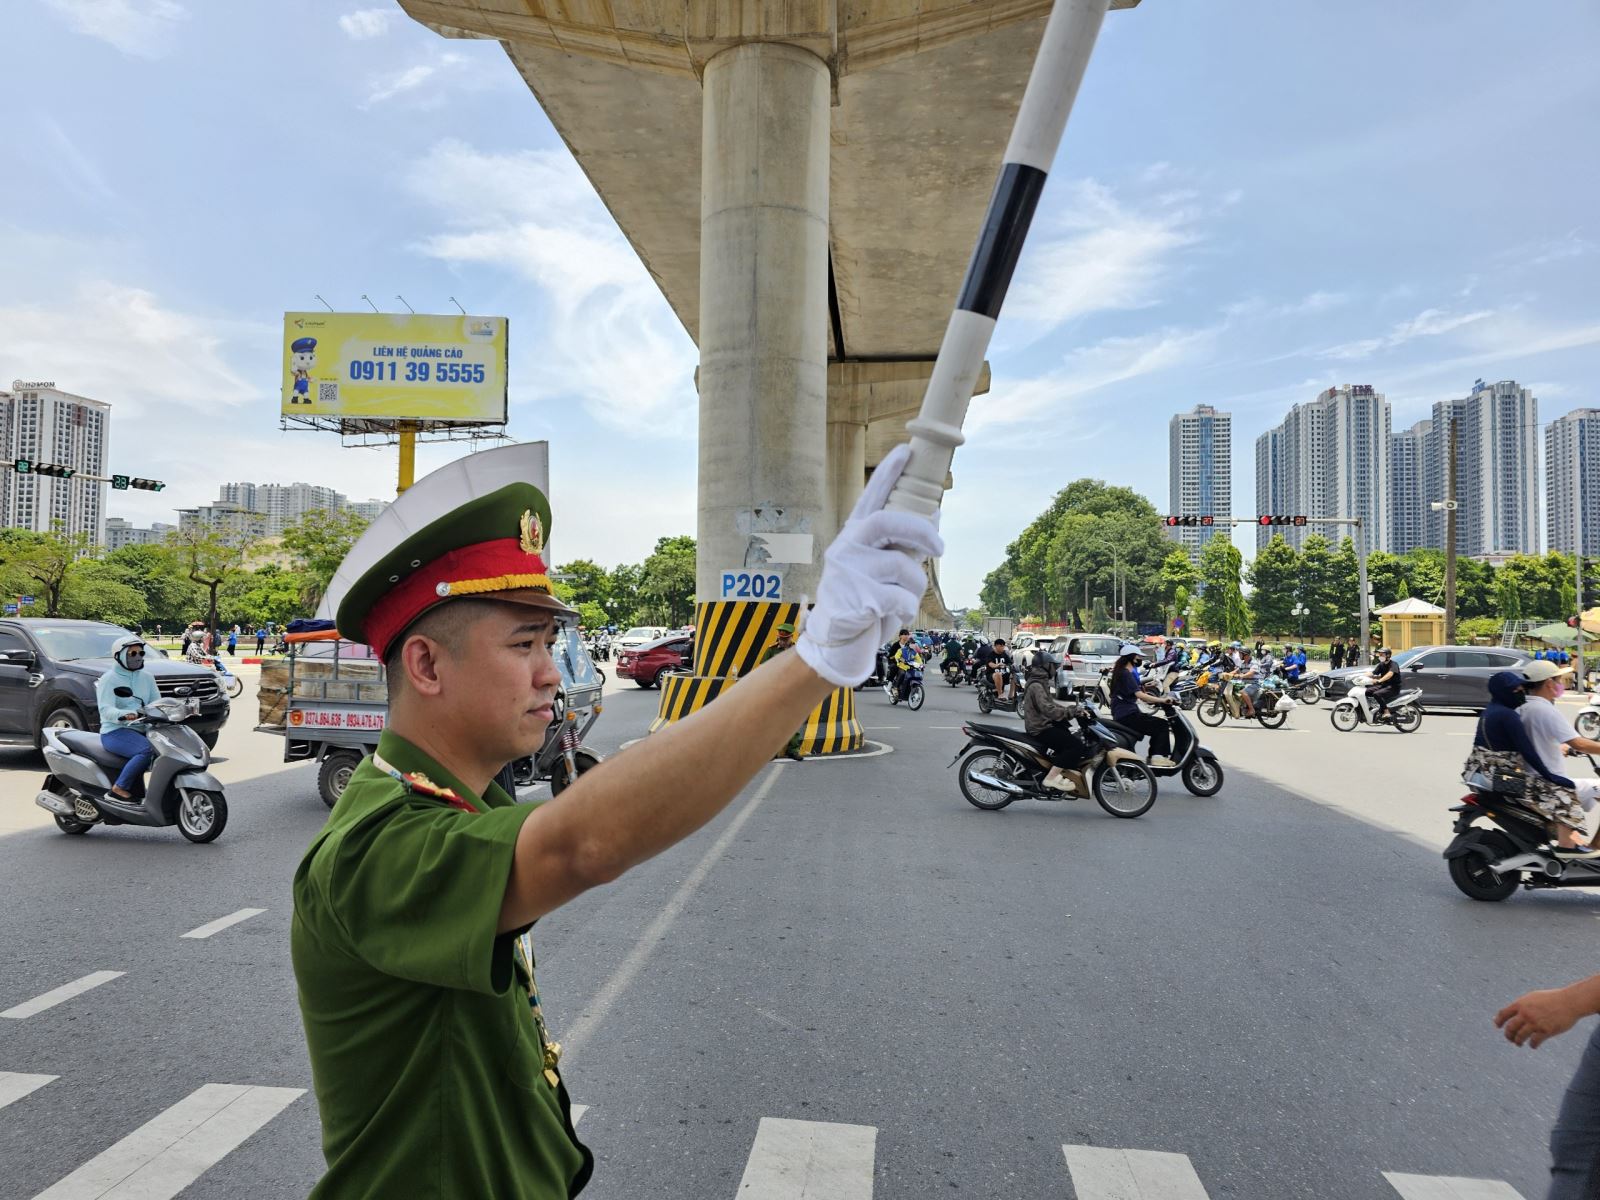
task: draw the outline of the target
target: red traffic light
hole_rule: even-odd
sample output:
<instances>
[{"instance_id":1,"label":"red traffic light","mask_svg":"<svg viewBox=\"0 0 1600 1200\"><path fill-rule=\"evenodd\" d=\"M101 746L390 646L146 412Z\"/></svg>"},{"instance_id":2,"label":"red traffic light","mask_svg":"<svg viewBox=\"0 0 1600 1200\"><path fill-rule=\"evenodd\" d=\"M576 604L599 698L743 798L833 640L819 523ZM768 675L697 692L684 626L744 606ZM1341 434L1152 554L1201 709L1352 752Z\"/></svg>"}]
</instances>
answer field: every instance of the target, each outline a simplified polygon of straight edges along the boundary
<instances>
[{"instance_id":1,"label":"red traffic light","mask_svg":"<svg viewBox=\"0 0 1600 1200\"><path fill-rule=\"evenodd\" d=\"M1167 527L1175 527L1179 525L1179 518L1175 516L1170 515L1165 518L1165 523Z\"/></svg>"},{"instance_id":2,"label":"red traffic light","mask_svg":"<svg viewBox=\"0 0 1600 1200\"><path fill-rule=\"evenodd\" d=\"M1269 515L1262 515L1258 517L1258 524L1262 526L1270 526L1276 523L1273 516Z\"/></svg>"},{"instance_id":3,"label":"red traffic light","mask_svg":"<svg viewBox=\"0 0 1600 1200\"><path fill-rule=\"evenodd\" d=\"M1566 618L1566 625L1572 628L1576 628L1579 623L1579 618L1576 616Z\"/></svg>"}]
</instances>

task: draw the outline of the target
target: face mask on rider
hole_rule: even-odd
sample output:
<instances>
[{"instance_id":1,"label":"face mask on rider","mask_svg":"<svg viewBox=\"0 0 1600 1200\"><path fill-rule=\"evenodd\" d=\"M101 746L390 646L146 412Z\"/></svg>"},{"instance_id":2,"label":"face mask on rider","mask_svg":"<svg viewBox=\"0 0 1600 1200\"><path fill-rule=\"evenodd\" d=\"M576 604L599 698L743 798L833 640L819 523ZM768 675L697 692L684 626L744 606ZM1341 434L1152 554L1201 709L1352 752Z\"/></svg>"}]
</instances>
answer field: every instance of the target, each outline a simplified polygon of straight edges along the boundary
<instances>
[{"instance_id":1,"label":"face mask on rider","mask_svg":"<svg viewBox=\"0 0 1600 1200\"><path fill-rule=\"evenodd\" d=\"M1557 676L1553 682L1554 699L1558 699L1562 697L1567 689L1564 680Z\"/></svg>"}]
</instances>

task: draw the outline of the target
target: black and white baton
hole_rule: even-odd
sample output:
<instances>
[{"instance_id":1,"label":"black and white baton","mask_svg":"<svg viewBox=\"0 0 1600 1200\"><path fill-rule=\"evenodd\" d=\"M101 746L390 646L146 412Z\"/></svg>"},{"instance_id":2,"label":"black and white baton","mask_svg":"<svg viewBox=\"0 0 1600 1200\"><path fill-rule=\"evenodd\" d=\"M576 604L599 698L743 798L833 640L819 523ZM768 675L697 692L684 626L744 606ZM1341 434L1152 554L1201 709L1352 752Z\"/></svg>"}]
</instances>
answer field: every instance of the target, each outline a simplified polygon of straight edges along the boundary
<instances>
[{"instance_id":1,"label":"black and white baton","mask_svg":"<svg viewBox=\"0 0 1600 1200\"><path fill-rule=\"evenodd\" d=\"M912 454L885 507L930 516L938 510L955 448L964 442L961 430L1001 307L1110 0L1057 0L1048 19L985 218L954 312L946 329L918 417L907 423Z\"/></svg>"}]
</instances>

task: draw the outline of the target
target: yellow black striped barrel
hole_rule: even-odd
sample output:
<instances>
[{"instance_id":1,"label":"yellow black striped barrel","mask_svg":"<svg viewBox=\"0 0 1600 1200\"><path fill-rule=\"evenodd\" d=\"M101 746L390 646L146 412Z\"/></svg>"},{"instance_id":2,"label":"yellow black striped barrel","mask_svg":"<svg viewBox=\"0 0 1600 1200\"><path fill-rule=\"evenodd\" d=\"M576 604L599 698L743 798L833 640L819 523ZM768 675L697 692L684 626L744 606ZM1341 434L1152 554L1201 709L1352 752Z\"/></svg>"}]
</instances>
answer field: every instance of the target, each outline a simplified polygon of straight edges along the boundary
<instances>
[{"instance_id":1,"label":"yellow black striped barrel","mask_svg":"<svg viewBox=\"0 0 1600 1200\"><path fill-rule=\"evenodd\" d=\"M715 601L698 604L692 674L661 674L659 713L651 726L651 733L702 708L759 665L763 653L776 642L776 625L798 621L799 608L797 604L743 601ZM835 754L860 750L864 740L850 689L837 689L809 714L802 736L802 754Z\"/></svg>"}]
</instances>

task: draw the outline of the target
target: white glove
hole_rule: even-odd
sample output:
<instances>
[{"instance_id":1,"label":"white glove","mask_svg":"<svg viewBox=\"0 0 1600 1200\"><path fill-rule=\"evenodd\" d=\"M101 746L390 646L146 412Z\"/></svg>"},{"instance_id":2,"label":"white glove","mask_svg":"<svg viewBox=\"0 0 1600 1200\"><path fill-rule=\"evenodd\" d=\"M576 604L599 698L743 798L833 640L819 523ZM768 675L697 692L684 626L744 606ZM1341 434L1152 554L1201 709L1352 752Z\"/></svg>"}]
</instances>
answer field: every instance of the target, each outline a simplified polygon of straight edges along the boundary
<instances>
[{"instance_id":1,"label":"white glove","mask_svg":"<svg viewBox=\"0 0 1600 1200\"><path fill-rule=\"evenodd\" d=\"M937 520L883 508L910 455L910 446L902 444L890 452L875 470L850 517L826 551L817 597L796 645L799 656L820 676L839 687L852 687L864 680L875 666L877 649L914 620L928 583L922 562L943 553L944 544L937 530Z\"/></svg>"}]
</instances>

